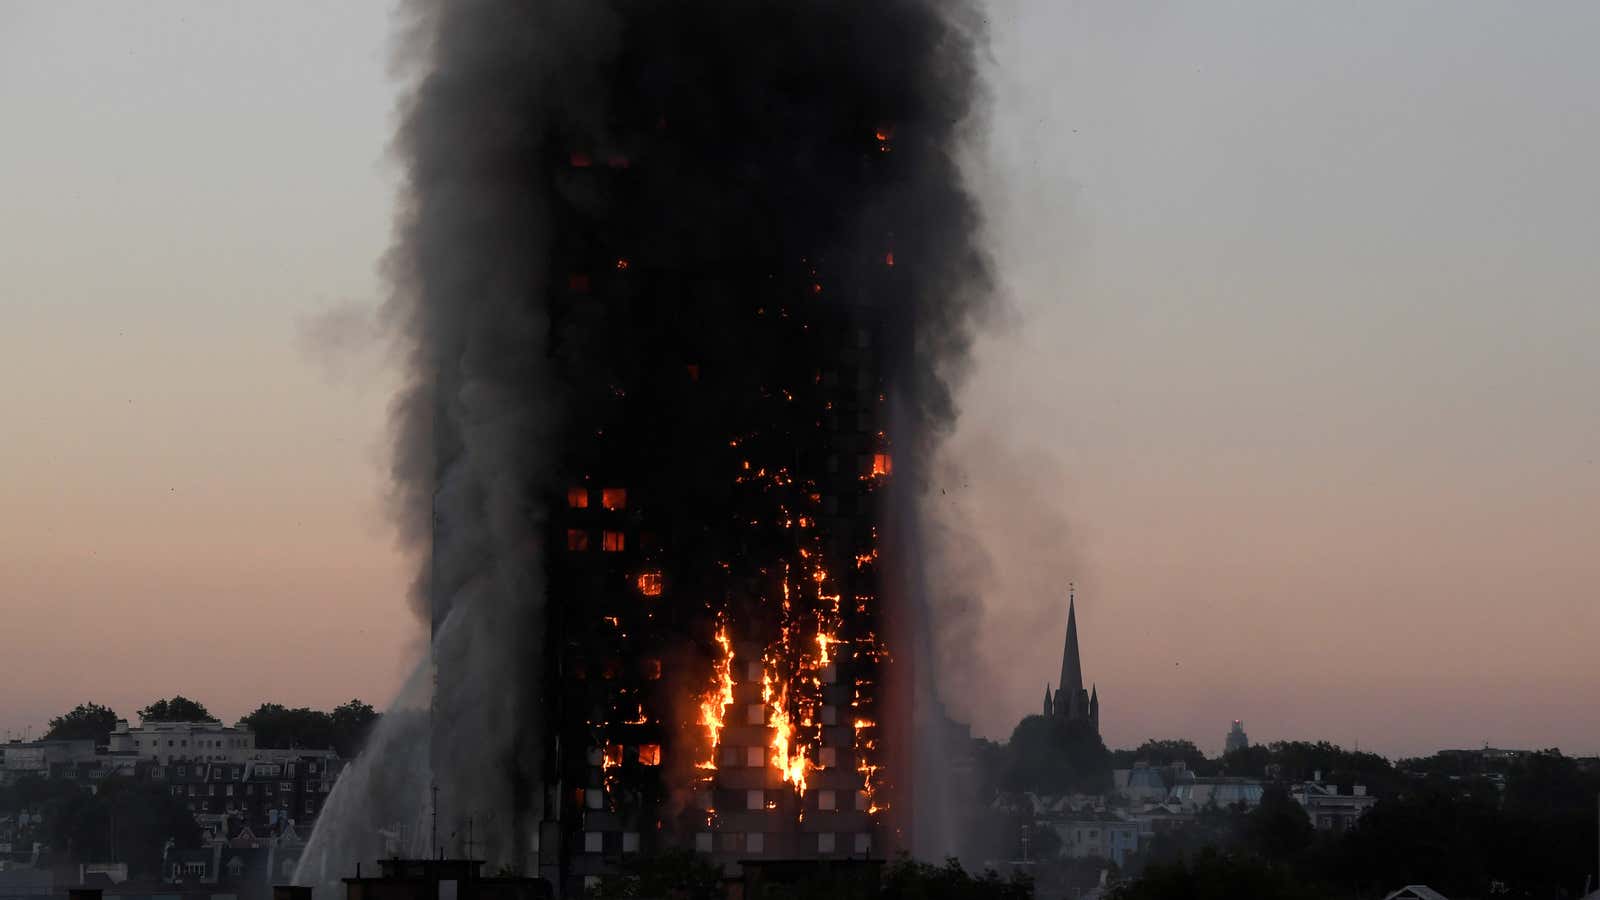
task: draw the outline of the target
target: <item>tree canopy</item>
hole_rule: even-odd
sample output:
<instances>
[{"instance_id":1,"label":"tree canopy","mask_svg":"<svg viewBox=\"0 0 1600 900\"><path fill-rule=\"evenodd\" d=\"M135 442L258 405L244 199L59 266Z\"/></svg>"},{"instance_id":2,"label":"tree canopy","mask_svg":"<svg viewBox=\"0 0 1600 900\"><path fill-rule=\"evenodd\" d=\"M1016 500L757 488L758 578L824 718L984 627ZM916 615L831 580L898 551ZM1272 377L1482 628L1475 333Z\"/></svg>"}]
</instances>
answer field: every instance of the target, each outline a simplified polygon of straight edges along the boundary
<instances>
[{"instance_id":1,"label":"tree canopy","mask_svg":"<svg viewBox=\"0 0 1600 900\"><path fill-rule=\"evenodd\" d=\"M1280 785L1271 785L1266 789L1258 806L1247 815L1246 830L1257 852L1270 860L1288 860L1311 844L1314 834L1314 828L1304 808L1290 796L1286 789Z\"/></svg>"},{"instance_id":2,"label":"tree canopy","mask_svg":"<svg viewBox=\"0 0 1600 900\"><path fill-rule=\"evenodd\" d=\"M172 698L159 700L137 711L142 721L152 722L218 721L202 704L178 694Z\"/></svg>"},{"instance_id":3,"label":"tree canopy","mask_svg":"<svg viewBox=\"0 0 1600 900\"><path fill-rule=\"evenodd\" d=\"M1055 794L1100 792L1110 787L1111 756L1093 729L1081 722L1072 722L1057 718L1035 715L1026 717L1018 724L1004 750L1000 783L1007 790Z\"/></svg>"},{"instance_id":4,"label":"tree canopy","mask_svg":"<svg viewBox=\"0 0 1600 900\"><path fill-rule=\"evenodd\" d=\"M1277 900L1319 900L1333 895L1296 877L1288 871L1256 858L1207 848L1193 857L1174 862L1149 866L1140 878L1120 885L1111 893L1112 900L1193 900L1197 898L1273 898Z\"/></svg>"},{"instance_id":5,"label":"tree canopy","mask_svg":"<svg viewBox=\"0 0 1600 900\"><path fill-rule=\"evenodd\" d=\"M588 890L585 895L594 900L632 900L636 898L679 897L683 900L715 900L721 896L721 869L707 858L686 850L668 850L658 854L626 857L618 864L618 873L601 877L598 884Z\"/></svg>"},{"instance_id":6,"label":"tree canopy","mask_svg":"<svg viewBox=\"0 0 1600 900\"><path fill-rule=\"evenodd\" d=\"M50 720L45 740L94 740L98 746L109 743L109 734L115 729L118 716L111 708L91 702L85 702L66 713Z\"/></svg>"},{"instance_id":7,"label":"tree canopy","mask_svg":"<svg viewBox=\"0 0 1600 900\"><path fill-rule=\"evenodd\" d=\"M1143 762L1155 766L1164 766L1181 762L1189 769L1201 774L1209 774L1215 766L1193 742L1186 739L1149 739L1134 750L1115 750L1114 761L1118 767L1126 768L1137 762Z\"/></svg>"},{"instance_id":8,"label":"tree canopy","mask_svg":"<svg viewBox=\"0 0 1600 900\"><path fill-rule=\"evenodd\" d=\"M883 875L881 896L887 900L1030 900L1033 895L1033 883L1025 876L1014 876L1006 880L990 869L976 875L966 872L955 858L947 859L942 867L902 857L889 865Z\"/></svg>"},{"instance_id":9,"label":"tree canopy","mask_svg":"<svg viewBox=\"0 0 1600 900\"><path fill-rule=\"evenodd\" d=\"M1126 900L1156 900L1167 897L1246 896L1297 896L1293 894L1259 894L1271 873L1288 873L1307 895L1378 896L1406 883L1425 883L1449 896L1577 896L1592 873L1593 849L1599 839L1592 803L1600 788L1600 773L1552 749L1502 761L1506 777L1504 795L1481 775L1456 776L1455 780L1422 771L1385 796L1347 832L1316 831L1281 785L1269 788L1258 808L1246 814L1235 810L1202 811L1187 828L1161 833L1139 857L1144 875L1119 894ZM1328 761L1351 768L1371 763L1329 745L1287 745L1288 755L1302 754L1302 765ZM1460 761L1453 757L1438 764L1453 767Z\"/></svg>"},{"instance_id":10,"label":"tree canopy","mask_svg":"<svg viewBox=\"0 0 1600 900\"><path fill-rule=\"evenodd\" d=\"M112 777L101 783L94 793L76 789L55 798L44 812L49 845L76 860L117 859L128 863L133 874L147 876L158 876L164 846L169 839L179 848L199 847L200 829L191 811L163 786Z\"/></svg>"},{"instance_id":11,"label":"tree canopy","mask_svg":"<svg viewBox=\"0 0 1600 900\"><path fill-rule=\"evenodd\" d=\"M273 749L333 749L342 757L354 757L379 715L372 706L354 698L329 712L314 710L306 707L290 708L278 703L264 703L254 711L239 720L239 724L249 727L254 734L257 747Z\"/></svg>"}]
</instances>

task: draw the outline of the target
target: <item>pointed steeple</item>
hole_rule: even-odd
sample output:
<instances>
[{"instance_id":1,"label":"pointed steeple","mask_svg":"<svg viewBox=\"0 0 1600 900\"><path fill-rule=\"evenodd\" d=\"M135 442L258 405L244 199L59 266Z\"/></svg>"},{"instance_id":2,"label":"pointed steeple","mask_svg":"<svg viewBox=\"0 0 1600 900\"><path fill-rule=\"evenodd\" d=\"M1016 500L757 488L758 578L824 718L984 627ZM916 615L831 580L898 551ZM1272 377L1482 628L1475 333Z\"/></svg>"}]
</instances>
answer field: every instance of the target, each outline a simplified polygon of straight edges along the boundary
<instances>
[{"instance_id":1,"label":"pointed steeple","mask_svg":"<svg viewBox=\"0 0 1600 900\"><path fill-rule=\"evenodd\" d=\"M1079 697L1082 692L1082 675L1075 615L1075 588L1069 583L1069 616L1061 674L1057 690L1058 705L1063 694L1072 701Z\"/></svg>"},{"instance_id":2,"label":"pointed steeple","mask_svg":"<svg viewBox=\"0 0 1600 900\"><path fill-rule=\"evenodd\" d=\"M1043 715L1050 718L1053 714L1053 708L1052 697L1049 682L1045 687L1043 703Z\"/></svg>"}]
</instances>

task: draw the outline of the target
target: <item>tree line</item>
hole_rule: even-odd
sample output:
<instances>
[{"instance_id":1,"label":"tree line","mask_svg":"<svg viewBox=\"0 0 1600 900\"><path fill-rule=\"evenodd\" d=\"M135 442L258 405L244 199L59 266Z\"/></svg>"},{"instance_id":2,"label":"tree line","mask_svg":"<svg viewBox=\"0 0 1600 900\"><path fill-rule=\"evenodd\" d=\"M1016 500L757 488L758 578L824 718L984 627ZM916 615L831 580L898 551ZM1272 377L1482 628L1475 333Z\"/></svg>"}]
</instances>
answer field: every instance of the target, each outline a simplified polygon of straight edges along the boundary
<instances>
[{"instance_id":1,"label":"tree line","mask_svg":"<svg viewBox=\"0 0 1600 900\"><path fill-rule=\"evenodd\" d=\"M1594 849L1600 836L1593 807L1600 790L1600 770L1550 749L1510 759L1492 759L1450 751L1426 758L1402 760L1387 769L1397 780L1379 794L1379 802L1348 832L1318 832L1282 784L1271 784L1256 809L1208 809L1188 828L1160 833L1134 867L1139 875L1119 888L1116 900L1152 900L1212 896L1269 896L1315 900L1383 895L1406 884L1426 884L1448 896L1577 897L1594 876ZM1310 754L1305 765L1330 765L1326 745L1304 745L1279 755ZM1386 777L1385 769L1368 761L1330 758L1347 772L1369 767ZM1373 770L1358 775L1374 782Z\"/></svg>"},{"instance_id":2,"label":"tree line","mask_svg":"<svg viewBox=\"0 0 1600 900\"><path fill-rule=\"evenodd\" d=\"M1587 878L1593 888L1597 840L1595 801L1600 792L1600 764L1568 757L1555 748L1513 757L1458 750L1396 760L1323 741L1278 741L1209 757L1190 740L1153 738L1134 748L1108 750L1092 730L1039 715L1020 721L1007 743L975 743L976 795L956 807L960 832L966 836L965 858L985 860L1029 859L1039 880L1071 893L1094 886L1106 861L1057 858L1059 837L1018 795L1094 794L1109 791L1111 771L1141 764L1163 767L1179 763L1199 777L1235 777L1263 781L1266 793L1256 809L1207 807L1181 828L1160 832L1129 862L1117 894L1123 900L1211 897L1341 898L1382 896L1405 884L1426 883L1448 896L1580 896ZM1289 790L1318 776L1347 795L1359 783L1378 801L1350 832L1318 831Z\"/></svg>"},{"instance_id":3,"label":"tree line","mask_svg":"<svg viewBox=\"0 0 1600 900\"><path fill-rule=\"evenodd\" d=\"M332 749L342 757L354 757L380 715L372 706L356 698L327 711L265 702L238 721L238 725L248 727L254 734L256 747L266 749ZM92 702L86 702L50 720L45 740L94 740L98 746L106 744L120 717L112 708ZM221 722L200 702L179 695L155 701L137 711L142 722L205 721Z\"/></svg>"}]
</instances>

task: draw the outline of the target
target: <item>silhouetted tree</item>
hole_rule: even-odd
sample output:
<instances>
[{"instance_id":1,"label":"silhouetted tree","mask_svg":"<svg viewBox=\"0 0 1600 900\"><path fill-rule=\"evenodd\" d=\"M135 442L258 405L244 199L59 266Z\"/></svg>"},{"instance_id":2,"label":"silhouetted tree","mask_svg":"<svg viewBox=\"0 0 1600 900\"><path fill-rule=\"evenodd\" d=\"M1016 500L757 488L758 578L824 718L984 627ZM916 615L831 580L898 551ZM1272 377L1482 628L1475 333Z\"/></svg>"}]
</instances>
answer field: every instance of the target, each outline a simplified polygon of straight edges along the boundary
<instances>
[{"instance_id":1,"label":"silhouetted tree","mask_svg":"<svg viewBox=\"0 0 1600 900\"><path fill-rule=\"evenodd\" d=\"M240 725L249 727L255 737L256 747L276 749L333 749L342 757L349 758L355 755L379 716L372 706L357 699L347 702L329 713L304 707L290 708L274 703L263 703L256 710L238 720Z\"/></svg>"},{"instance_id":2,"label":"silhouetted tree","mask_svg":"<svg viewBox=\"0 0 1600 900\"><path fill-rule=\"evenodd\" d=\"M602 877L597 885L586 893L596 900L631 900L635 898L680 898L684 900L714 900L721 897L721 869L709 859L687 850L668 850L658 854L625 858L619 865L620 873Z\"/></svg>"},{"instance_id":3,"label":"silhouetted tree","mask_svg":"<svg viewBox=\"0 0 1600 900\"><path fill-rule=\"evenodd\" d=\"M333 709L331 715L334 747L341 757L351 758L358 754L367 737L381 716L374 707L357 699L353 699Z\"/></svg>"},{"instance_id":4,"label":"silhouetted tree","mask_svg":"<svg viewBox=\"0 0 1600 900\"><path fill-rule=\"evenodd\" d=\"M256 747L272 749L305 749L324 750L332 747L334 734L332 718L328 713L306 708L290 708L274 703L263 703L254 711L239 720L239 724L253 731Z\"/></svg>"},{"instance_id":5,"label":"silhouetted tree","mask_svg":"<svg viewBox=\"0 0 1600 900\"><path fill-rule=\"evenodd\" d=\"M1278 778L1287 781L1303 781L1311 779L1320 771L1324 782L1335 784L1347 792L1355 783L1367 786L1372 793L1379 796L1392 796L1406 789L1406 778L1387 759L1369 752L1349 751L1327 741L1315 742L1288 741L1270 743L1271 763L1277 767Z\"/></svg>"},{"instance_id":6,"label":"silhouetted tree","mask_svg":"<svg viewBox=\"0 0 1600 900\"><path fill-rule=\"evenodd\" d=\"M75 782L47 779L39 775L24 775L9 786L0 785L0 811L10 812L19 810L40 811L47 809L55 802L75 795L82 790Z\"/></svg>"},{"instance_id":7,"label":"silhouetted tree","mask_svg":"<svg viewBox=\"0 0 1600 900\"><path fill-rule=\"evenodd\" d=\"M1110 892L1113 900L1270 900L1318 900L1332 896L1325 889L1312 885L1283 868L1250 857L1206 849L1188 859L1169 863L1153 863L1137 878L1117 886Z\"/></svg>"},{"instance_id":8,"label":"silhouetted tree","mask_svg":"<svg viewBox=\"0 0 1600 900\"><path fill-rule=\"evenodd\" d=\"M1269 860L1286 861L1309 846L1313 838L1314 828L1307 814L1282 786L1272 785L1266 789L1258 806L1247 815L1246 830L1255 849Z\"/></svg>"},{"instance_id":9,"label":"silhouetted tree","mask_svg":"<svg viewBox=\"0 0 1600 900\"><path fill-rule=\"evenodd\" d=\"M1253 745L1225 753L1220 762L1221 774L1232 777L1261 778L1266 777L1267 766L1273 761L1271 751L1265 745Z\"/></svg>"},{"instance_id":10,"label":"silhouetted tree","mask_svg":"<svg viewBox=\"0 0 1600 900\"><path fill-rule=\"evenodd\" d=\"M1056 794L1074 792L1094 793L1110 788L1110 755L1098 735L1083 723L1042 716L1028 716L1019 723L1006 746L1006 757L1001 781L1003 789Z\"/></svg>"},{"instance_id":11,"label":"silhouetted tree","mask_svg":"<svg viewBox=\"0 0 1600 900\"><path fill-rule=\"evenodd\" d=\"M1149 844L1141 847L1137 858L1129 867L1136 870L1146 865L1172 865L1194 856L1203 850L1209 849L1224 852L1244 852L1248 849L1246 835L1248 824L1245 812L1238 808L1221 808L1213 805L1200 809L1192 821L1183 828L1169 829L1156 832Z\"/></svg>"},{"instance_id":12,"label":"silhouetted tree","mask_svg":"<svg viewBox=\"0 0 1600 900\"><path fill-rule=\"evenodd\" d=\"M1415 791L1403 797L1383 799L1358 822L1356 828L1342 838L1326 874L1360 891L1380 893L1406 883L1425 883L1447 895L1485 895L1492 877L1498 814L1493 805L1482 801L1464 801L1445 792Z\"/></svg>"},{"instance_id":13,"label":"silhouetted tree","mask_svg":"<svg viewBox=\"0 0 1600 900\"><path fill-rule=\"evenodd\" d=\"M138 711L140 718L145 721L160 722L187 721L217 721L202 704L179 695L169 699L159 700Z\"/></svg>"},{"instance_id":14,"label":"silhouetted tree","mask_svg":"<svg viewBox=\"0 0 1600 900\"><path fill-rule=\"evenodd\" d=\"M956 859L947 859L942 867L901 857L887 867L883 875L881 897L885 900L1031 900L1033 889L1031 880L1024 875L1004 879L990 869L978 875L968 874Z\"/></svg>"},{"instance_id":15,"label":"silhouetted tree","mask_svg":"<svg viewBox=\"0 0 1600 900\"><path fill-rule=\"evenodd\" d=\"M115 729L118 716L111 708L87 701L79 705L69 712L51 719L49 723L50 727L45 736L46 740L94 740L97 745L108 744L110 732Z\"/></svg>"},{"instance_id":16,"label":"silhouetted tree","mask_svg":"<svg viewBox=\"0 0 1600 900\"><path fill-rule=\"evenodd\" d=\"M1130 767L1137 762L1143 762L1155 766L1163 766L1179 762L1184 763L1186 767L1202 775L1211 774L1216 767L1194 743L1185 739L1149 739L1134 750L1118 750L1115 754L1115 763L1120 768Z\"/></svg>"},{"instance_id":17,"label":"silhouetted tree","mask_svg":"<svg viewBox=\"0 0 1600 900\"><path fill-rule=\"evenodd\" d=\"M112 777L101 783L93 794L79 789L55 798L45 813L49 843L69 861L109 860L127 862L132 873L145 876L158 876L164 847L169 838L177 848L199 847L201 833L191 811L162 786Z\"/></svg>"},{"instance_id":18,"label":"silhouetted tree","mask_svg":"<svg viewBox=\"0 0 1600 900\"><path fill-rule=\"evenodd\" d=\"M1027 858L1031 860L1047 860L1059 856L1062 846L1060 836L1054 828L1044 824L1033 824L1024 827L1024 833L1027 838Z\"/></svg>"}]
</instances>

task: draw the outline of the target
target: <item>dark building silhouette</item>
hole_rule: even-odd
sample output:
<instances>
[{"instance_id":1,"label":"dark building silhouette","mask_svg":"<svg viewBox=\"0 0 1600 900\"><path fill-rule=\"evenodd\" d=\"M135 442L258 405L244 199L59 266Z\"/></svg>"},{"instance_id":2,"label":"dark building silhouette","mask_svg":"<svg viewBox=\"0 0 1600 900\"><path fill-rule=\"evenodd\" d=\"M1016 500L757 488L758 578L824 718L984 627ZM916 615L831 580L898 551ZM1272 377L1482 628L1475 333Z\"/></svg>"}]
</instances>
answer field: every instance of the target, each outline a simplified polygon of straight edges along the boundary
<instances>
[{"instance_id":1,"label":"dark building silhouette","mask_svg":"<svg viewBox=\"0 0 1600 900\"><path fill-rule=\"evenodd\" d=\"M1083 678L1075 613L1075 592L1069 589L1069 612L1061 672L1056 691L1052 694L1050 687L1046 685L1042 714L1074 722L1086 722L1098 735L1099 727L1099 706L1097 686L1085 691Z\"/></svg>"},{"instance_id":2,"label":"dark building silhouette","mask_svg":"<svg viewBox=\"0 0 1600 900\"><path fill-rule=\"evenodd\" d=\"M1240 720L1234 720L1225 740L1225 753L1249 748L1249 740Z\"/></svg>"},{"instance_id":3,"label":"dark building silhouette","mask_svg":"<svg viewBox=\"0 0 1600 900\"><path fill-rule=\"evenodd\" d=\"M380 872L377 876L361 877L343 878L346 900L548 900L553 894L550 884L540 879L517 876L484 876L481 871L484 862L480 860L447 858L429 859L395 859L378 860ZM275 889L273 900L312 900L308 889L285 886Z\"/></svg>"}]
</instances>

